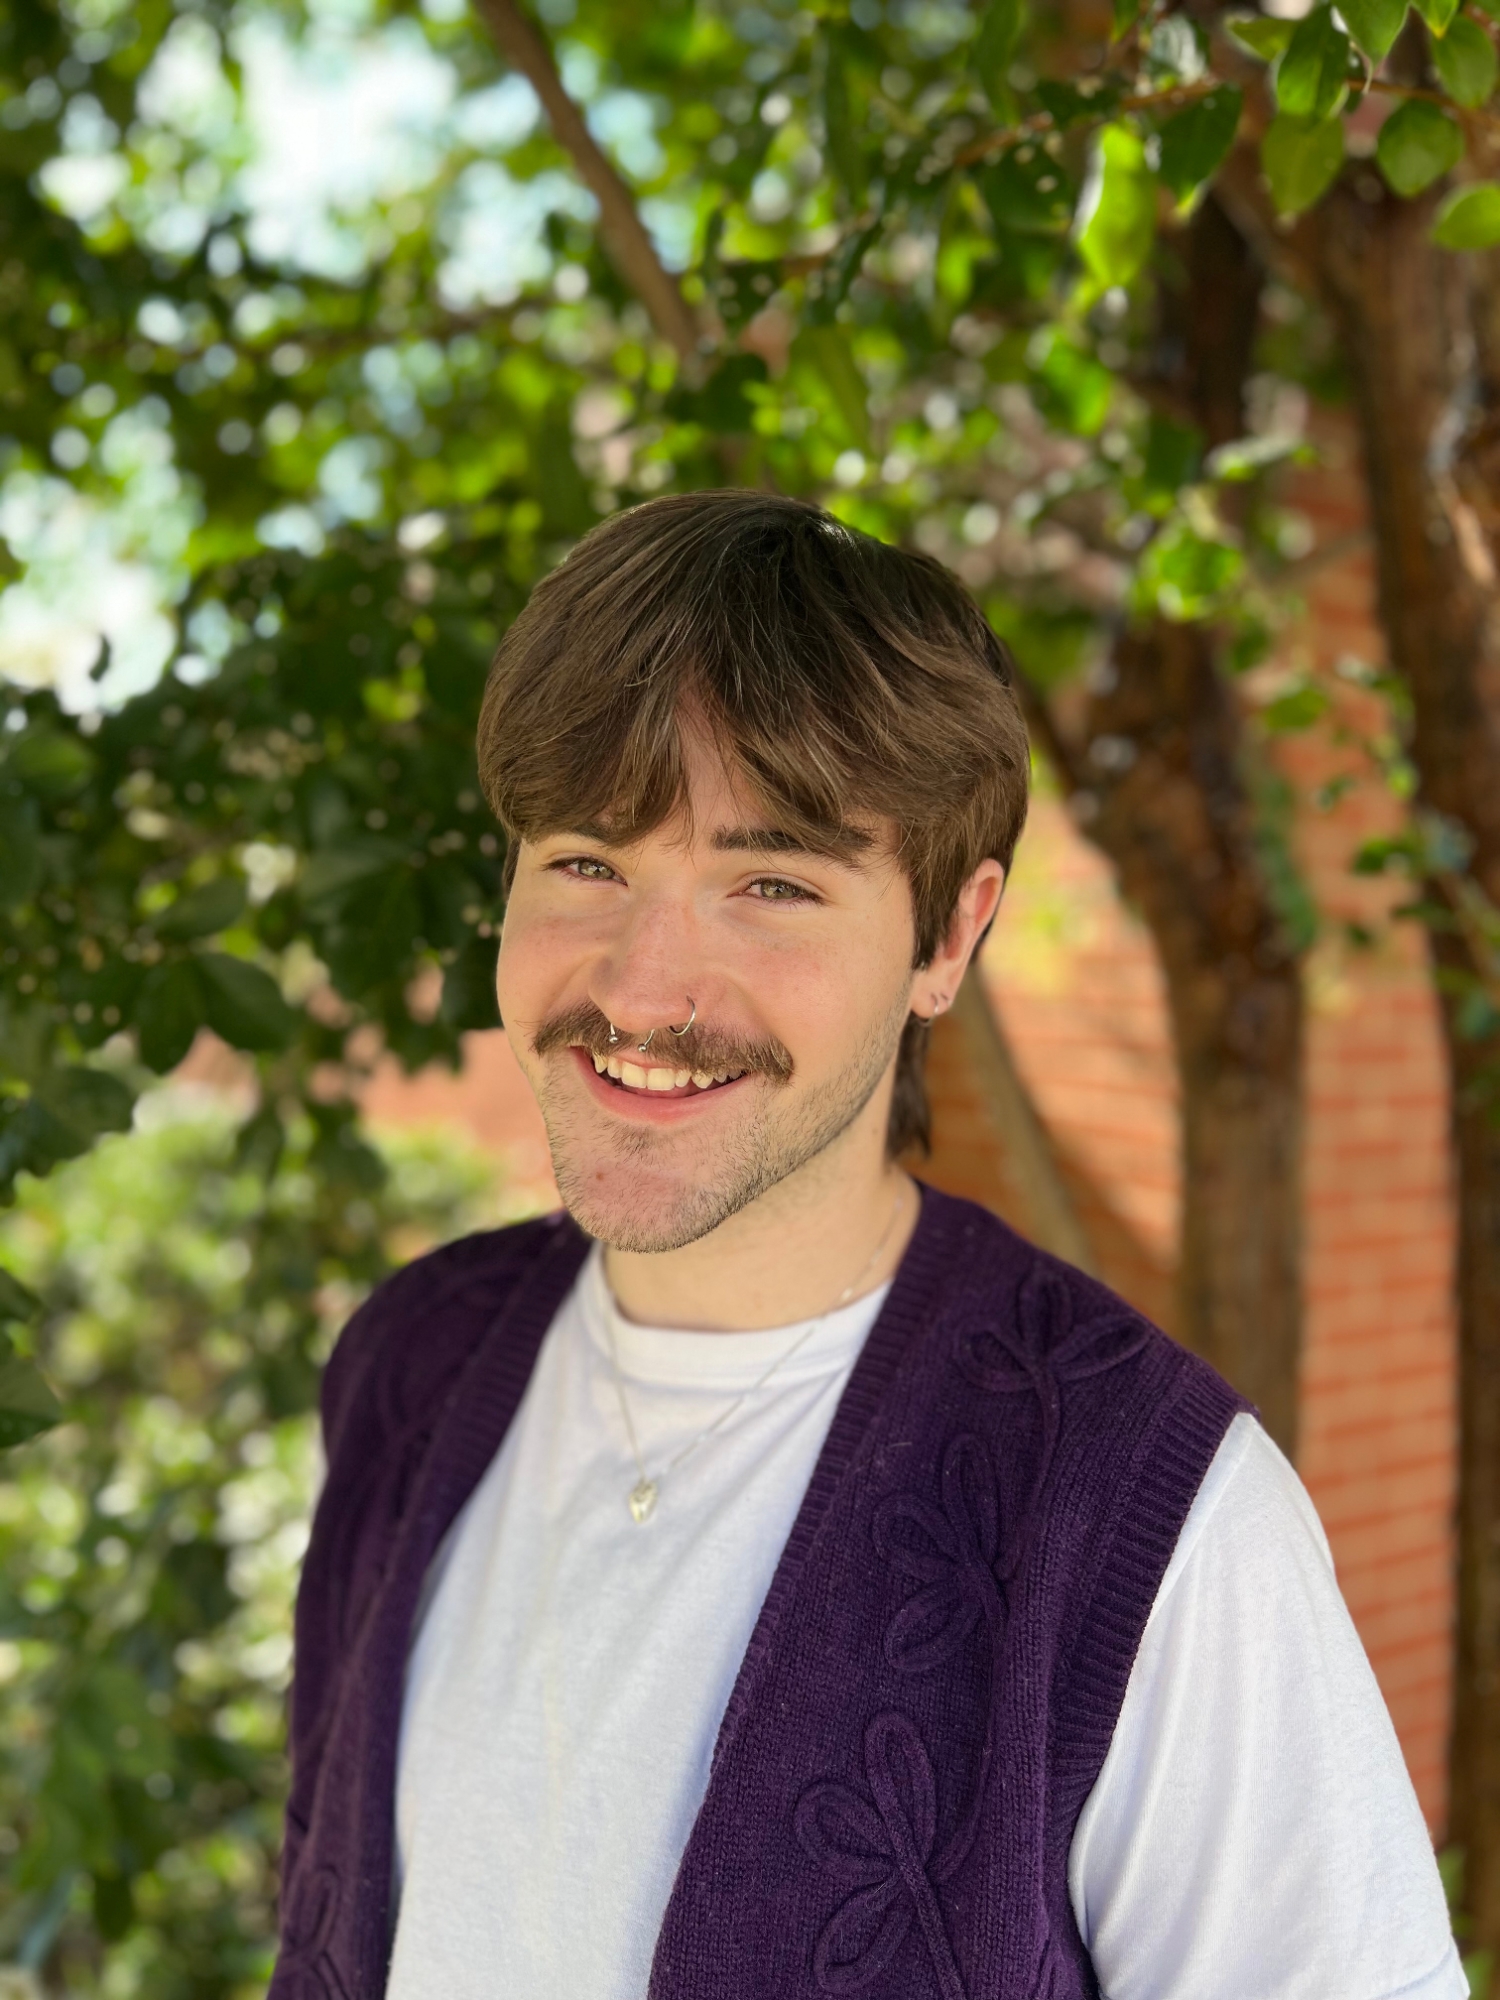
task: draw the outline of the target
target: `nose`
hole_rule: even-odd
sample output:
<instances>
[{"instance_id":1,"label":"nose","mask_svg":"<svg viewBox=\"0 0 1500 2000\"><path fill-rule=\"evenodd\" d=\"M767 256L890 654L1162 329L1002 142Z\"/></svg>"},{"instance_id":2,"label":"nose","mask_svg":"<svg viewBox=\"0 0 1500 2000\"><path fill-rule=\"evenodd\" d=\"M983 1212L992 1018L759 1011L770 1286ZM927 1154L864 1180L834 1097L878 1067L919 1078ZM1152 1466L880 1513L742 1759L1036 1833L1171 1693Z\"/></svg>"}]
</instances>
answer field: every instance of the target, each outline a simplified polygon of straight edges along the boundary
<instances>
[{"instance_id":1,"label":"nose","mask_svg":"<svg viewBox=\"0 0 1500 2000\"><path fill-rule=\"evenodd\" d=\"M660 1034L665 1041L668 1026L683 1027L697 1011L701 1017L703 991L707 984L697 927L689 910L666 898L633 909L595 967L590 983L590 998L617 1030L623 1043Z\"/></svg>"}]
</instances>

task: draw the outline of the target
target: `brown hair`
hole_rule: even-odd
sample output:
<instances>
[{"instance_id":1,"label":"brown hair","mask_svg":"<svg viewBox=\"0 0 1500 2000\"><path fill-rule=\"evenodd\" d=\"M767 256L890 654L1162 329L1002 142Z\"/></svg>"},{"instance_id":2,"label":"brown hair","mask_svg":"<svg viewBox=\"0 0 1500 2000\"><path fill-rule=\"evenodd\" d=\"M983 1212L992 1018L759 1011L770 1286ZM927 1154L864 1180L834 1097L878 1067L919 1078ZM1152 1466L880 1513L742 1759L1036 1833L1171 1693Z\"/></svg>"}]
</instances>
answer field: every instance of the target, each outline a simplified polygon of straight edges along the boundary
<instances>
[{"instance_id":1,"label":"brown hair","mask_svg":"<svg viewBox=\"0 0 1500 2000\"><path fill-rule=\"evenodd\" d=\"M479 775L492 810L515 842L597 822L624 840L656 828L676 811L685 790L680 730L685 709L699 716L780 827L834 853L864 846L859 819L894 821L915 916L915 966L928 963L951 923L962 886L984 857L1008 867L1027 809L1028 747L1006 650L963 587L937 562L850 529L813 504L746 489L667 495L602 521L536 589L500 644L486 687L478 731ZM930 1141L922 1077L926 1025L913 1015L903 1033L888 1135L891 1154Z\"/></svg>"}]
</instances>

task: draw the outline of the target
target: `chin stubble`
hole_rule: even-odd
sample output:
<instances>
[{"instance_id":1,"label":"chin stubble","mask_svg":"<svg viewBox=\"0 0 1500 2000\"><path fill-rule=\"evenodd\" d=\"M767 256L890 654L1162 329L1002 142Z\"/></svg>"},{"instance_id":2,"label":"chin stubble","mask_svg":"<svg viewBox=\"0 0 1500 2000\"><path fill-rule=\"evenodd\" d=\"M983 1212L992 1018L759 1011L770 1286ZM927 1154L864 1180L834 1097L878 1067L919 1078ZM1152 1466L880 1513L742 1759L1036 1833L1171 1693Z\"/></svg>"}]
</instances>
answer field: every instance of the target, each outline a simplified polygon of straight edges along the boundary
<instances>
[{"instance_id":1,"label":"chin stubble","mask_svg":"<svg viewBox=\"0 0 1500 2000\"><path fill-rule=\"evenodd\" d=\"M907 1012L904 1004L870 1031L847 1065L799 1104L791 1093L792 1062L780 1045L733 1044L704 1033L704 1054L754 1070L764 1081L749 1086L768 1093L757 1114L743 1127L727 1135L719 1154L702 1168L702 1184L655 1199L644 1185L637 1201L613 1192L619 1175L649 1175L658 1158L668 1172L681 1135L658 1128L621 1128L610 1134L606 1145L579 1129L545 1084L538 1092L560 1195L571 1214L587 1232L621 1251L653 1254L681 1248L702 1238L811 1161L842 1135L869 1103L895 1053ZM539 1055L574 1044L593 1051L592 1022L583 1022L578 1009L568 1022L549 1023L533 1041ZM776 1050L775 1063L765 1061L767 1046Z\"/></svg>"}]
</instances>

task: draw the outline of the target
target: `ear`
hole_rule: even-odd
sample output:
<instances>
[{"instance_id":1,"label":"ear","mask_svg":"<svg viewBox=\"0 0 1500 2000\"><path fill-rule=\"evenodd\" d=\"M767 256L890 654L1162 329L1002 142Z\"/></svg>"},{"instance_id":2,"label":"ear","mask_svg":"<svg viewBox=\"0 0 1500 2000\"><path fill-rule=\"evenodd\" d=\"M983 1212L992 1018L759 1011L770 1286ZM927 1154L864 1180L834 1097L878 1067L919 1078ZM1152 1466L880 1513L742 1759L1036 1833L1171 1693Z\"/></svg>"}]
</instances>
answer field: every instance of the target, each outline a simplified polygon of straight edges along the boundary
<instances>
[{"instance_id":1,"label":"ear","mask_svg":"<svg viewBox=\"0 0 1500 2000\"><path fill-rule=\"evenodd\" d=\"M987 856L963 885L948 931L929 964L913 976L911 1011L928 1020L949 1008L977 946L997 911L1006 876L999 861Z\"/></svg>"}]
</instances>

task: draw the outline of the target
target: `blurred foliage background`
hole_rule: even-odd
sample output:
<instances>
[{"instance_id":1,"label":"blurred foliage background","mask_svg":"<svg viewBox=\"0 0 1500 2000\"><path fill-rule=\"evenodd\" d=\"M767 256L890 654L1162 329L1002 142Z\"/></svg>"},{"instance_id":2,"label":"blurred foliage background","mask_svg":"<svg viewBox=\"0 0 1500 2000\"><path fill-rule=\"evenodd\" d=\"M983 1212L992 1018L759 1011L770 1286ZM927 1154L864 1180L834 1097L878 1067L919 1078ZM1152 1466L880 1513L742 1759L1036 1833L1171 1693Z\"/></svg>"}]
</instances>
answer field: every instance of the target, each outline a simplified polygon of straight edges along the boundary
<instances>
[{"instance_id":1,"label":"blurred foliage background","mask_svg":"<svg viewBox=\"0 0 1500 2000\"><path fill-rule=\"evenodd\" d=\"M1318 0L1298 19L1149 0L536 0L11 0L0 19L0 1191L0 1444L0 1955L26 1990L87 1995L251 1995L267 1972L289 1593L314 1469L309 1407L336 1322L393 1257L498 1208L472 1160L373 1145L356 1108L372 1060L458 1062L464 1032L490 1027L503 846L474 784L471 731L489 653L532 584L603 514L666 489L748 481L818 498L850 523L949 561L1015 647L1048 769L1152 930L1171 997L1184 1104L1184 1328L1291 1436L1298 1347L1300 972L1321 920L1291 854L1276 740L1322 715L1327 693L1294 675L1256 673L1294 618L1308 536L1277 482L1308 449L1319 401L1351 404L1375 481L1392 658L1352 669L1388 706L1367 755L1408 816L1363 865L1413 877L1447 1008L1466 1206L1463 1575L1454 1805L1480 1943L1500 1932L1500 1634L1489 1615L1500 1557L1500 1152L1493 1114L1500 1025L1500 754L1480 723L1494 580L1462 565L1500 517L1486 445L1494 413L1495 37L1486 9L1449 0ZM207 1111L163 1084L205 1031L242 1054L246 1101Z\"/></svg>"},{"instance_id":2,"label":"blurred foliage background","mask_svg":"<svg viewBox=\"0 0 1500 2000\"><path fill-rule=\"evenodd\" d=\"M499 1214L492 1160L465 1156L453 1137L401 1139L357 1177L330 1175L315 1162L316 1131L294 1121L274 1180L236 1151L233 1113L218 1098L170 1088L151 1097L141 1131L111 1140L42 1183L32 1180L0 1228L4 1264L49 1302L33 1335L70 1420L12 1459L0 1495L0 1960L46 1972L50 1988L75 1995L236 1996L262 1992L271 1966L293 1590L316 1476L315 1394L318 1366L356 1297L393 1262Z\"/></svg>"}]
</instances>

